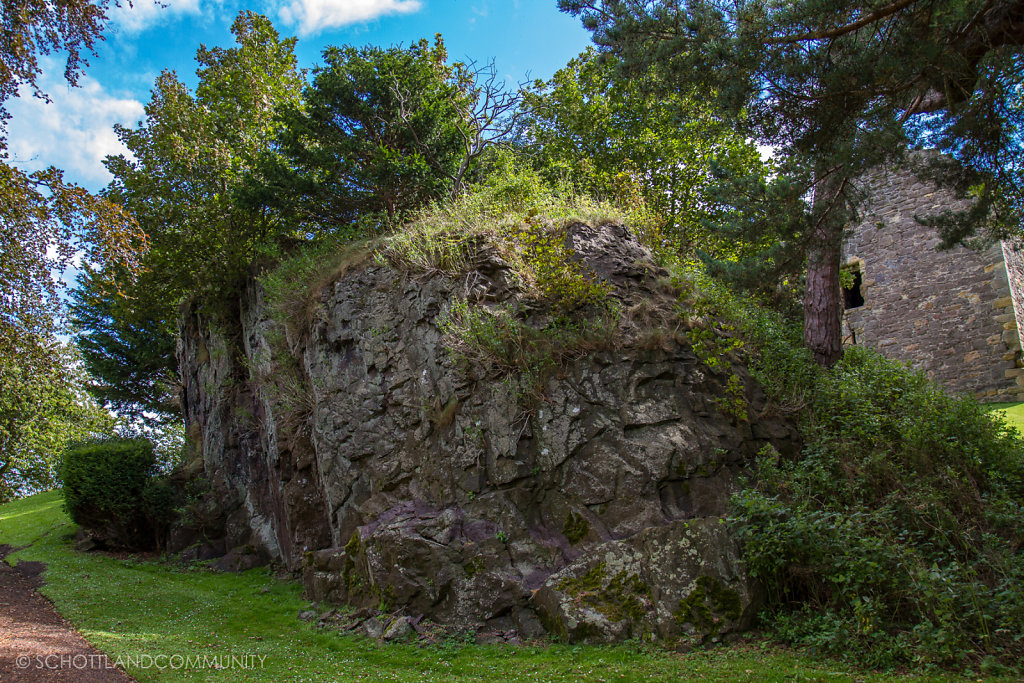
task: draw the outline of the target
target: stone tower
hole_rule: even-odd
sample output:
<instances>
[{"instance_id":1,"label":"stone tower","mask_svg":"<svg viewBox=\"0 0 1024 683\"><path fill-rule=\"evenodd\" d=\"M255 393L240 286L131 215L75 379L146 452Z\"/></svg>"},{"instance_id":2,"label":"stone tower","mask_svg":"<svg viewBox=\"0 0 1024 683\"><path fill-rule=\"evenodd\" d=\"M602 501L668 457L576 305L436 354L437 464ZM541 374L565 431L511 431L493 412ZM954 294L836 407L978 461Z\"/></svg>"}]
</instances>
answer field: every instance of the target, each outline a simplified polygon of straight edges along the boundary
<instances>
[{"instance_id":1,"label":"stone tower","mask_svg":"<svg viewBox=\"0 0 1024 683\"><path fill-rule=\"evenodd\" d=\"M971 394L985 401L1024 400L1024 374L1017 320L1024 320L1024 250L1018 251L1009 243L997 244L976 251L959 245L950 250L937 250L940 240L936 230L915 221L915 216L933 215L957 206L952 192L916 177L910 170L887 170L873 173L864 180L870 198L864 210L862 222L853 229L844 246L845 268L850 271L844 291L844 335L846 344L868 344L887 356L910 363L954 392Z\"/></svg>"}]
</instances>

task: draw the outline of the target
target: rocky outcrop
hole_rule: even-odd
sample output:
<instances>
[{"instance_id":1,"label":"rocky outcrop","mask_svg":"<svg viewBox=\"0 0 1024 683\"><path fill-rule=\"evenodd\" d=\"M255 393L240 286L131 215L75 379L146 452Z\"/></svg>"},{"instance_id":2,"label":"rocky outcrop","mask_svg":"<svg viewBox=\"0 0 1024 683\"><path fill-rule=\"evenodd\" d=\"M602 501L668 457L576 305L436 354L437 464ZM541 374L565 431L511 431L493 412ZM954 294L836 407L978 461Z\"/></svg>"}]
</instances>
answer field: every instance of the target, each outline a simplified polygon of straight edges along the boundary
<instances>
[{"instance_id":1,"label":"rocky outcrop","mask_svg":"<svg viewBox=\"0 0 1024 683\"><path fill-rule=\"evenodd\" d=\"M500 252L482 241L474 245L467 274L419 273L370 257L323 288L309 315L283 324L270 318L258 285L250 287L239 307L237 328L229 332L192 310L184 319L180 351L189 432L210 491L193 502L194 519L177 533L177 545L203 549L220 543L237 564L264 557L300 573L310 596L318 601L377 606L458 626L513 630L528 636L548 631L570 640L611 641L629 637L709 637L743 627L756 607L757 591L743 572L735 542L720 519L743 468L768 444L784 451L795 447L795 429L779 417L765 417L765 398L740 363L723 363L714 372L694 352L676 307L676 296L649 255L621 226L573 225L564 240L587 271L607 283L620 313L616 325L585 353L568 358L526 399L522 382L506 368L464 358L438 324L460 300L485 310L511 311L523 324L543 329L551 313L524 293ZM743 414L727 408L726 395L739 400Z\"/></svg>"}]
</instances>

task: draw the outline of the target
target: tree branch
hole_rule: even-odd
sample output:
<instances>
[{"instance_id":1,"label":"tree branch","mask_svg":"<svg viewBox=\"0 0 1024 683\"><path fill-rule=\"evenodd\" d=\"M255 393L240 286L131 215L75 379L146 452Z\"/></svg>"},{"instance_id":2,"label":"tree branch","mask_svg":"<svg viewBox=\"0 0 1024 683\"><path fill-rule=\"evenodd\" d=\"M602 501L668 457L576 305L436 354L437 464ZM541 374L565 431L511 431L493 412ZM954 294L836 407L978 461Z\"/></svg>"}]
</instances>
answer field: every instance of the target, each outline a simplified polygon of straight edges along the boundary
<instances>
[{"instance_id":1,"label":"tree branch","mask_svg":"<svg viewBox=\"0 0 1024 683\"><path fill-rule=\"evenodd\" d=\"M769 38L764 42L768 45L785 44L835 38L845 35L892 15L919 1L920 0L899 0L868 14L855 21L840 27L801 34Z\"/></svg>"}]
</instances>

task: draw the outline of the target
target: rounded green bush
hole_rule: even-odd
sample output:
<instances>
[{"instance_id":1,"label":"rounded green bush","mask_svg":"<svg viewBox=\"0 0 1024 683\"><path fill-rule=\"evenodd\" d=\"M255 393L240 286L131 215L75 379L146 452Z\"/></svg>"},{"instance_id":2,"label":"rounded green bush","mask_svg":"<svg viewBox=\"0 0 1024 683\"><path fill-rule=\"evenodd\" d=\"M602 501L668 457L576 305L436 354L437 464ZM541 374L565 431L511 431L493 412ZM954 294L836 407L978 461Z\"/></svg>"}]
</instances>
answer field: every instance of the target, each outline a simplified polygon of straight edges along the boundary
<instances>
[{"instance_id":1,"label":"rounded green bush","mask_svg":"<svg viewBox=\"0 0 1024 683\"><path fill-rule=\"evenodd\" d=\"M103 439L75 444L65 451L61 471L66 509L73 520L92 534L96 540L110 545L137 548L151 547L156 544L173 510L173 493L163 477L159 477L153 443L144 439Z\"/></svg>"}]
</instances>

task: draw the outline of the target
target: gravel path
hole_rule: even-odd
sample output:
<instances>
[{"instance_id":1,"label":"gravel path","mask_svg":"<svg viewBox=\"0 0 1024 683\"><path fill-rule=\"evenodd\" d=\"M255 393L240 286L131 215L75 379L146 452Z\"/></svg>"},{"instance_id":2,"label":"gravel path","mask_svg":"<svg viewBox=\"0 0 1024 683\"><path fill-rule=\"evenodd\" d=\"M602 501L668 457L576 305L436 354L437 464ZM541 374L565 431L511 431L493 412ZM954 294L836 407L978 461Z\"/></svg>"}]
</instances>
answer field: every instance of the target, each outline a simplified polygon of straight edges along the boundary
<instances>
[{"instance_id":1,"label":"gravel path","mask_svg":"<svg viewBox=\"0 0 1024 683\"><path fill-rule=\"evenodd\" d=\"M2 560L11 548L0 545L0 683L72 682L77 683L131 683L132 679L115 667L109 659L94 648L61 617L52 604L35 590L41 582L39 575L45 567L39 562L20 562L15 569Z\"/></svg>"}]
</instances>

